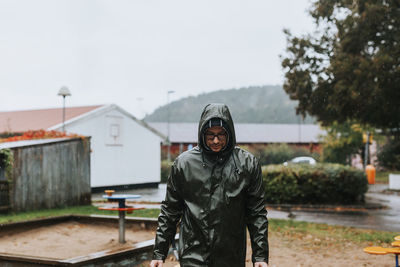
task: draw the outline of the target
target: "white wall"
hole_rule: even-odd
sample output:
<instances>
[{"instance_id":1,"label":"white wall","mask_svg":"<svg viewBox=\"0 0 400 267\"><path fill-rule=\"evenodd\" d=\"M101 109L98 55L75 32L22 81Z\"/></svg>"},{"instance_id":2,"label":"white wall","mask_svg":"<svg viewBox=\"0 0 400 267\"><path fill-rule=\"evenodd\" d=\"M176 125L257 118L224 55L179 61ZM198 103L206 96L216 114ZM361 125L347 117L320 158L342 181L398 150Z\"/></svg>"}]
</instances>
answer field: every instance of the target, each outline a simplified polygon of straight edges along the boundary
<instances>
[{"instance_id":1,"label":"white wall","mask_svg":"<svg viewBox=\"0 0 400 267\"><path fill-rule=\"evenodd\" d=\"M161 166L160 157L160 146L161 138L115 108L93 113L86 117L66 125L66 131L92 137L91 142L92 153L91 154L91 187L96 187L113 185L136 184L156 182L160 182L160 170Z\"/></svg>"}]
</instances>

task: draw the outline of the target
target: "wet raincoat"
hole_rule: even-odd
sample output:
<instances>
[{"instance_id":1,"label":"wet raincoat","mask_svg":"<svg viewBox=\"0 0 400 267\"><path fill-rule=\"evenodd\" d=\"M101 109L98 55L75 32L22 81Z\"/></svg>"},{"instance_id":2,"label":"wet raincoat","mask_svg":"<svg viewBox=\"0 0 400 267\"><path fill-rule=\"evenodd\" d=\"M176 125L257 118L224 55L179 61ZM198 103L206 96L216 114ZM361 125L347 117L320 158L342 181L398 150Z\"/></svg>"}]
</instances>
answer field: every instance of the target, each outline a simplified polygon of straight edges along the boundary
<instances>
[{"instance_id":1,"label":"wet raincoat","mask_svg":"<svg viewBox=\"0 0 400 267\"><path fill-rule=\"evenodd\" d=\"M267 212L264 205L264 191L261 174L261 168L256 158L248 152L235 146L236 140L233 122L228 107L222 104L209 104L204 109L199 123L198 146L181 154L174 162L168 181L166 198L162 203L159 218L153 255L153 259L164 260L167 255L171 242L175 235L177 226L180 222L179 251L180 264L184 267L194 266L221 267L244 267L246 254L246 225L250 233L252 250L252 261L257 262L261 261L268 262L268 229ZM225 121L228 128L228 137L226 149L217 153L208 150L204 143L203 130L206 124L211 118L219 118Z\"/></svg>"}]
</instances>

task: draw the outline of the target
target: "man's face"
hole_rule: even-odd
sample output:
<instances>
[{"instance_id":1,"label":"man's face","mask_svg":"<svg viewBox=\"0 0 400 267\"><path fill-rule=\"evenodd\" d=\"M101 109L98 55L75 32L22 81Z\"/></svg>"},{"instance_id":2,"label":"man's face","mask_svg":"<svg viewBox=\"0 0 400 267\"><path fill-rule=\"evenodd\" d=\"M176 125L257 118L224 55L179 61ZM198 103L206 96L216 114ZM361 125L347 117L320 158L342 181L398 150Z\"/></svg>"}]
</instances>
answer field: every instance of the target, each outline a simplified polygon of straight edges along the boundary
<instances>
[{"instance_id":1,"label":"man's face","mask_svg":"<svg viewBox=\"0 0 400 267\"><path fill-rule=\"evenodd\" d=\"M218 152L222 150L225 147L227 138L227 134L223 127L218 126L214 126L210 128L209 128L205 131L205 135L206 145L214 152Z\"/></svg>"}]
</instances>

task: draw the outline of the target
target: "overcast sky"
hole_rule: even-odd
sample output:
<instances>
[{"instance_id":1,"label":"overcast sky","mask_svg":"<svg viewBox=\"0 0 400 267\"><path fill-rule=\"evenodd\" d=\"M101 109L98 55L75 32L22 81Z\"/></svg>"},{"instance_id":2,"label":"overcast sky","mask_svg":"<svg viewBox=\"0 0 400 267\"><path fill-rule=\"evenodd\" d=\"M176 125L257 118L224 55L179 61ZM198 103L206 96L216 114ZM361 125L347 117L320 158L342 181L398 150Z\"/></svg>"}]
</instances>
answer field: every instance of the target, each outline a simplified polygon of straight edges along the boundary
<instances>
[{"instance_id":1,"label":"overcast sky","mask_svg":"<svg viewBox=\"0 0 400 267\"><path fill-rule=\"evenodd\" d=\"M286 41L282 29L287 28L296 34L307 33L313 30L312 20L307 12L310 6L309 0L132 0L0 0L0 111L40 108L62 107L62 98L56 94L62 85L68 86L72 94L65 102L70 106L105 104L115 103L140 118L167 102L167 91L172 90L171 101L187 96L222 89L238 88L245 86L282 84L283 76L279 55L285 52Z\"/></svg>"}]
</instances>

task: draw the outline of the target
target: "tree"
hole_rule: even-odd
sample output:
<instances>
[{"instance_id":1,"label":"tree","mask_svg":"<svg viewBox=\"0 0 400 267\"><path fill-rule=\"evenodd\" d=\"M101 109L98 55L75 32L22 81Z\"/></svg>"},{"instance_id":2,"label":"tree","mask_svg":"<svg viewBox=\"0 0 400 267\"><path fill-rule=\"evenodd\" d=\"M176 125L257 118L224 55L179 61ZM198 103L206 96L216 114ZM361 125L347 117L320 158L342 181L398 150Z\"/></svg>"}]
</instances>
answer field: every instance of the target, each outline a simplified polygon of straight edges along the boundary
<instances>
[{"instance_id":1,"label":"tree","mask_svg":"<svg viewBox=\"0 0 400 267\"><path fill-rule=\"evenodd\" d=\"M342 123L349 120L374 127L398 136L400 135L400 1L396 0L318 0L313 3L310 14L314 19L316 26L315 32L301 37L292 36L289 31L285 30L288 43L286 56L282 61L282 65L285 71L284 89L289 95L291 99L300 101L296 109L298 114L315 116L324 125L329 125L336 121Z\"/></svg>"},{"instance_id":2,"label":"tree","mask_svg":"<svg viewBox=\"0 0 400 267\"><path fill-rule=\"evenodd\" d=\"M322 157L324 162L339 163L344 164L351 165L351 156L358 154L363 154L364 145L363 142L363 132L366 132L358 124L354 124L348 121L340 124L335 121L331 126L326 128L327 135L322 137L323 143L323 153Z\"/></svg>"},{"instance_id":3,"label":"tree","mask_svg":"<svg viewBox=\"0 0 400 267\"><path fill-rule=\"evenodd\" d=\"M386 143L380 150L378 154L378 157L379 165L383 167L388 170L400 170L400 140L389 136L386 141Z\"/></svg>"}]
</instances>

